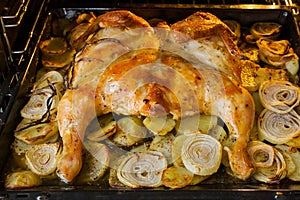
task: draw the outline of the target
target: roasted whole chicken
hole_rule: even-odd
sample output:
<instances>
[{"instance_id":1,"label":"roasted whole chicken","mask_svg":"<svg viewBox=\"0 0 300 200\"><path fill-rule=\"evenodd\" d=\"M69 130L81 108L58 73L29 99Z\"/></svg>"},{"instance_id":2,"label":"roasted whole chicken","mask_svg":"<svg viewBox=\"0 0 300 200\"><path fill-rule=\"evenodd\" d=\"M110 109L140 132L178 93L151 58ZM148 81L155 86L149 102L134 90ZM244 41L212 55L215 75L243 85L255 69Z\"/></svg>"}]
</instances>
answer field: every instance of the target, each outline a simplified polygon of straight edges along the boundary
<instances>
[{"instance_id":1,"label":"roasted whole chicken","mask_svg":"<svg viewBox=\"0 0 300 200\"><path fill-rule=\"evenodd\" d=\"M226 25L213 15L203 12L198 12L179 22L162 28L151 27L147 21L125 10L108 12L98 17L88 29L76 40L75 47L83 47L74 58L68 82L69 87L59 103L57 116L59 129L63 143L63 151L57 166L57 174L64 182L71 182L80 172L82 165L82 150L85 131L90 121L97 116L112 112L116 114L155 117L170 115L176 120L180 120L198 113L216 115L224 122L228 129L230 139L225 149L228 153L230 167L234 175L243 180L248 178L254 170L246 150L250 132L254 123L255 107L252 97L248 91L242 87L240 75L242 60L248 59L242 56L234 42L235 36Z\"/></svg>"}]
</instances>

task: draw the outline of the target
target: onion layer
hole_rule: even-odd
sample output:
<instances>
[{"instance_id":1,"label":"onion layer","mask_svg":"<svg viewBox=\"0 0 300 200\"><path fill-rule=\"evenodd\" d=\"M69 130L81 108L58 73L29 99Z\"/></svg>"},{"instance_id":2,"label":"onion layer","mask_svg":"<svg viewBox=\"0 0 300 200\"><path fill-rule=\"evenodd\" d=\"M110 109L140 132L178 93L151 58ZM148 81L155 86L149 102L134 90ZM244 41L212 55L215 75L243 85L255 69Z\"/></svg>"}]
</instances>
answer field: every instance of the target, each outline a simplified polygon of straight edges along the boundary
<instances>
[{"instance_id":1,"label":"onion layer","mask_svg":"<svg viewBox=\"0 0 300 200\"><path fill-rule=\"evenodd\" d=\"M26 152L25 156L28 163L29 168L35 173L39 175L48 175L54 172L56 168L57 161L59 150L59 143L54 143L50 144L42 144L33 146L31 149Z\"/></svg>"},{"instance_id":2,"label":"onion layer","mask_svg":"<svg viewBox=\"0 0 300 200\"><path fill-rule=\"evenodd\" d=\"M209 135L203 134L192 136L187 137L183 144L182 149L182 160L185 167L190 171L195 174L204 176L213 174L218 170L221 162L222 156L222 147L219 141Z\"/></svg>"},{"instance_id":3,"label":"onion layer","mask_svg":"<svg viewBox=\"0 0 300 200\"><path fill-rule=\"evenodd\" d=\"M300 103L300 88L287 81L277 81L273 80L275 81L266 81L262 83L259 89L259 95L262 105L266 108L275 112L280 113L285 113L289 112Z\"/></svg>"},{"instance_id":4,"label":"onion layer","mask_svg":"<svg viewBox=\"0 0 300 200\"><path fill-rule=\"evenodd\" d=\"M277 39L280 34L282 26L280 24L272 22L259 22L255 23L251 26L250 31L251 34L246 36L246 38L247 42L252 43L253 43L260 38Z\"/></svg>"},{"instance_id":5,"label":"onion layer","mask_svg":"<svg viewBox=\"0 0 300 200\"><path fill-rule=\"evenodd\" d=\"M258 119L258 128L260 136L266 140L274 144L283 144L296 137L300 134L300 118L298 114L294 111L292 110L291 112L284 114L280 114L267 109L265 109L260 115Z\"/></svg>"},{"instance_id":6,"label":"onion layer","mask_svg":"<svg viewBox=\"0 0 300 200\"><path fill-rule=\"evenodd\" d=\"M162 183L162 176L163 172L167 167L167 161L163 154L159 152L155 151L146 151L148 152L143 152L131 154L124 159L118 168L117 172L117 176L120 181L125 185L135 188L144 187L159 187Z\"/></svg>"},{"instance_id":7,"label":"onion layer","mask_svg":"<svg viewBox=\"0 0 300 200\"><path fill-rule=\"evenodd\" d=\"M274 152L273 147L267 144L260 141L251 141L248 145L247 151L255 167L268 167L272 166L274 158Z\"/></svg>"},{"instance_id":8,"label":"onion layer","mask_svg":"<svg viewBox=\"0 0 300 200\"><path fill-rule=\"evenodd\" d=\"M273 147L274 155L275 155L274 160L272 166L268 167L257 167L255 172L253 175L254 178L259 181L266 183L279 183L279 181L286 177L287 173L286 167L286 163L283 156L279 151L274 148Z\"/></svg>"},{"instance_id":9,"label":"onion layer","mask_svg":"<svg viewBox=\"0 0 300 200\"><path fill-rule=\"evenodd\" d=\"M298 57L294 52L294 51L290 46L290 44L288 40L283 40L275 41L262 38L255 42L256 43L259 49L259 55L261 60L266 63L273 66L283 68L287 62L292 60L295 59L298 61Z\"/></svg>"}]
</instances>

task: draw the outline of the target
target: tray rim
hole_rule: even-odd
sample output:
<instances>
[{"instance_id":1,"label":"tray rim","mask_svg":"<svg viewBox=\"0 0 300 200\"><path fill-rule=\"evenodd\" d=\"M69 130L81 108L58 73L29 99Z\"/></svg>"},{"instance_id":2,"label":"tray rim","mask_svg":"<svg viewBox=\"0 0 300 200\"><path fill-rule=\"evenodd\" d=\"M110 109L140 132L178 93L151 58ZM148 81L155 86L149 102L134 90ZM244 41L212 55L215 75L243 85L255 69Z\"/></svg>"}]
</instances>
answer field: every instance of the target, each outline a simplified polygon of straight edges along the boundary
<instances>
[{"instance_id":1,"label":"tray rim","mask_svg":"<svg viewBox=\"0 0 300 200\"><path fill-rule=\"evenodd\" d=\"M267 195L292 196L296 194L296 193L300 191L300 184L296 184L286 185L286 187L282 187L279 185L274 185L262 184L258 186L251 185L247 184L242 187L238 187L242 185L233 184L234 187L228 187L220 183L217 188L212 188L212 186L206 187L200 184L199 186L192 189L185 188L176 190L167 189L163 190L157 189L138 189L116 188L102 189L97 186L74 186L70 185L66 186L42 186L34 188L17 190L13 190L5 189L0 186L0 199L7 196L21 194L25 194L29 193L33 195L44 195L46 194L52 196L58 195L62 192L90 192L94 194L102 193L109 196L116 195L131 195L132 192L138 195L142 195L147 194L151 192L158 194L163 194L166 192L175 194L179 192L177 191L193 193L192 195L204 193L207 193L203 199L207 199L207 197L211 195L215 197L217 196L216 193L219 192L221 198L226 193L232 193L231 199L235 197L234 193L238 192L239 193L248 194L252 197L257 197L257 193L264 192L270 193ZM56 8L49 11L48 17L57 11L61 9L89 10L106 11L122 9L120 8L77 8L69 7L67 8ZM290 10L286 10L281 6L271 6L268 8L261 9L259 5L257 8L246 9L251 12L256 10L269 10L276 11L276 10L285 12L286 11L290 12ZM233 8L230 6L206 6L202 7L200 8L211 9L218 9L222 10L231 9ZM148 7L144 9L166 9L168 8L154 7L150 8ZM185 7L185 9L198 9L198 7ZM234 9L245 9L239 6L234 6ZM65 193L66 197L70 197L72 194ZM174 9L181 9L183 8L175 6ZM27 74L25 72L23 80L29 74ZM127 9L129 10L134 8L121 8L123 9ZM0 185L2 185L2 181L0 181ZM2 135L0 132L0 138Z\"/></svg>"}]
</instances>

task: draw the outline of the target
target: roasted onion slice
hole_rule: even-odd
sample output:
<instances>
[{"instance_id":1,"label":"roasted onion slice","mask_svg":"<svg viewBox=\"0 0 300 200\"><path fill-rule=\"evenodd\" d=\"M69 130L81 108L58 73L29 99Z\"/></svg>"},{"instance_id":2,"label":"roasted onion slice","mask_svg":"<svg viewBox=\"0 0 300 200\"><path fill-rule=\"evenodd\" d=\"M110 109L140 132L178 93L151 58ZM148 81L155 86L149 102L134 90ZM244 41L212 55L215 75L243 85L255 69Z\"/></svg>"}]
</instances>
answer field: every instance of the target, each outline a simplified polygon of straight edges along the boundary
<instances>
[{"instance_id":1,"label":"roasted onion slice","mask_svg":"<svg viewBox=\"0 0 300 200\"><path fill-rule=\"evenodd\" d=\"M58 103L60 99L61 95L60 91L61 91L63 81L63 77L59 74L59 72L54 71L50 71L38 80L35 84L32 91L30 99L21 111L21 116L24 118L34 120L39 120L43 118L47 114L52 114L57 111L56 110Z\"/></svg>"},{"instance_id":2,"label":"roasted onion slice","mask_svg":"<svg viewBox=\"0 0 300 200\"><path fill-rule=\"evenodd\" d=\"M52 85L56 87L56 89L60 90L62 88L64 79L63 78L63 77L59 72L55 71L50 71L48 72L42 76L39 80L35 82L33 89L34 90L46 88L47 88L51 87L48 85Z\"/></svg>"},{"instance_id":3,"label":"roasted onion slice","mask_svg":"<svg viewBox=\"0 0 300 200\"><path fill-rule=\"evenodd\" d=\"M252 43L261 38L277 39L280 34L282 27L280 24L272 22L257 22L252 25L250 29L250 35L247 35L246 38L247 42Z\"/></svg>"},{"instance_id":4,"label":"roasted onion slice","mask_svg":"<svg viewBox=\"0 0 300 200\"><path fill-rule=\"evenodd\" d=\"M209 135L203 134L198 135L190 136L186 138L183 144L182 149L182 160L185 167L190 171L195 174L204 176L206 175L210 175L214 173L218 170L221 163L222 155L222 146L218 140Z\"/></svg>"},{"instance_id":5,"label":"roasted onion slice","mask_svg":"<svg viewBox=\"0 0 300 200\"><path fill-rule=\"evenodd\" d=\"M300 134L300 117L293 109L290 113L280 114L267 109L265 109L260 115L258 119L258 124L259 136L264 139L274 144L283 144L296 137Z\"/></svg>"},{"instance_id":6,"label":"roasted onion slice","mask_svg":"<svg viewBox=\"0 0 300 200\"><path fill-rule=\"evenodd\" d=\"M35 173L42 176L51 174L55 171L58 157L59 153L59 143L51 143L49 144L42 144L33 146L31 149L26 152L25 156L28 163L29 168Z\"/></svg>"},{"instance_id":7,"label":"roasted onion slice","mask_svg":"<svg viewBox=\"0 0 300 200\"><path fill-rule=\"evenodd\" d=\"M247 151L255 167L268 167L272 166L274 159L274 152L273 147L263 142L259 141L251 141L248 145Z\"/></svg>"},{"instance_id":8,"label":"roasted onion slice","mask_svg":"<svg viewBox=\"0 0 300 200\"><path fill-rule=\"evenodd\" d=\"M159 152L155 151L146 151L148 152L143 152L131 154L124 158L122 162L119 166L117 172L117 177L123 184L133 188L146 187L159 187L162 183L162 176L163 172L167 167L167 161L163 154Z\"/></svg>"},{"instance_id":9,"label":"roasted onion slice","mask_svg":"<svg viewBox=\"0 0 300 200\"><path fill-rule=\"evenodd\" d=\"M299 171L300 163L300 153L298 149L293 147L288 146L284 144L282 145L276 145L275 148L281 152L286 162L287 166L287 178L294 181L300 181L300 169Z\"/></svg>"},{"instance_id":10,"label":"roasted onion slice","mask_svg":"<svg viewBox=\"0 0 300 200\"><path fill-rule=\"evenodd\" d=\"M274 155L274 160L272 166L268 167L257 167L255 172L253 175L254 178L259 181L266 183L271 183L269 184L275 183L279 183L279 181L286 177L287 173L285 160L283 156L277 149L273 148L275 156Z\"/></svg>"},{"instance_id":11,"label":"roasted onion slice","mask_svg":"<svg viewBox=\"0 0 300 200\"><path fill-rule=\"evenodd\" d=\"M256 43L259 49L259 56L262 61L268 64L273 66L282 68L286 68L286 63L294 59L298 62L298 57L294 52L293 48L290 47L290 44L288 40L283 40L275 41L263 38L257 40ZM298 71L299 67L298 63L296 63L297 65L293 68L297 68L292 70L290 69L288 70L294 73Z\"/></svg>"},{"instance_id":12,"label":"roasted onion slice","mask_svg":"<svg viewBox=\"0 0 300 200\"><path fill-rule=\"evenodd\" d=\"M241 37L241 27L238 21L234 20L223 20L223 21L231 30L236 35L238 39Z\"/></svg>"},{"instance_id":13,"label":"roasted onion slice","mask_svg":"<svg viewBox=\"0 0 300 200\"><path fill-rule=\"evenodd\" d=\"M278 81L272 80L274 81L266 81L262 83L259 89L259 95L261 102L264 107L277 113L285 113L289 112L295 107L299 105L300 101L300 88L287 81Z\"/></svg>"},{"instance_id":14,"label":"roasted onion slice","mask_svg":"<svg viewBox=\"0 0 300 200\"><path fill-rule=\"evenodd\" d=\"M49 115L55 113L57 108L58 103L60 98L60 95L56 95L51 92L53 91L44 91L38 94L33 94L30 98L30 99L21 111L21 116L27 119L36 120L40 120L49 113Z\"/></svg>"}]
</instances>

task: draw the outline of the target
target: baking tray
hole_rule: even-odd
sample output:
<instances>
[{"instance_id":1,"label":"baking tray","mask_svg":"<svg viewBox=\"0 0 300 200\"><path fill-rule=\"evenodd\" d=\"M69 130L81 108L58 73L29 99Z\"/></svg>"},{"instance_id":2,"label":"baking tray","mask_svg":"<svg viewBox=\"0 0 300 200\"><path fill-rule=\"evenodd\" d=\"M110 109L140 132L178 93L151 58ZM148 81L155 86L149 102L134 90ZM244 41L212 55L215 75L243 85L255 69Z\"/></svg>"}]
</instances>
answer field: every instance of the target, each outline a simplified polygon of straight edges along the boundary
<instances>
[{"instance_id":1,"label":"baking tray","mask_svg":"<svg viewBox=\"0 0 300 200\"><path fill-rule=\"evenodd\" d=\"M41 14L40 19L38 24L40 32L35 33L40 36L32 46L32 53L27 55L24 59L30 60L30 62L24 62L20 67L22 74L17 93L3 129L0 134L0 168L1 172L0 191L0 199L85 199L89 198L94 199L169 199L243 199L260 199L264 198L271 199L296 199L300 198L300 183L283 180L279 185L273 185L265 184L254 181L243 181L231 178L225 174L214 179L214 177L196 186L190 186L180 189L173 190L164 188L144 189L112 188L106 185L101 185L89 186L69 185L61 182L28 189L14 190L5 189L3 185L3 173L5 169L7 161L10 155L10 146L13 141L13 131L21 119L19 112L28 100L26 97L32 86L35 81L35 76L37 71L41 66L39 58L38 45L39 41L48 38L51 33L51 28L50 24L52 20L58 17L65 17L75 13L78 14L84 12L93 12L98 15L107 11L121 9L126 9L146 19L157 18L161 18L171 23L182 19L195 12L200 10L210 12L223 20L228 19L238 20L242 26L248 27L255 22L262 21L271 21L279 23L283 26L282 38L290 41L296 53L300 56L300 45L299 32L297 24L297 20L290 10L279 6L252 6L252 8L247 8L243 6L208 6L172 5L153 4L150 6L128 6L120 4L116 4L110 7L97 8L96 5L84 7L67 6L63 7L53 7L49 6L48 12Z\"/></svg>"}]
</instances>

